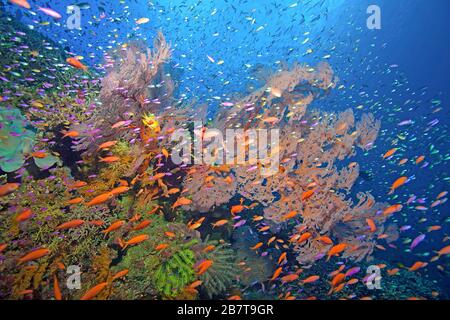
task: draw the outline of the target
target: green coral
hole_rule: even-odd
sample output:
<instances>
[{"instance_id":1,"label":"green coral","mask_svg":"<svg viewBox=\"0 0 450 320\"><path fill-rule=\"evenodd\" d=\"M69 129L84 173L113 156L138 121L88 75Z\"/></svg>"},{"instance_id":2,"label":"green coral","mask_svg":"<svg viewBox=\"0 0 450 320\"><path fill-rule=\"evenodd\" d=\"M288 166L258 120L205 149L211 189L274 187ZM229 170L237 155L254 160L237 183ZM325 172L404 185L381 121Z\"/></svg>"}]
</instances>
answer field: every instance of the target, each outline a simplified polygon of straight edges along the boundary
<instances>
[{"instance_id":1,"label":"green coral","mask_svg":"<svg viewBox=\"0 0 450 320\"><path fill-rule=\"evenodd\" d=\"M169 297L173 297L179 294L184 287L193 282L196 278L193 267L195 262L195 257L193 251L189 249L184 249L178 252L177 252L167 261L159 266L154 274L154 278L153 280L155 287L162 296Z\"/></svg>"},{"instance_id":2,"label":"green coral","mask_svg":"<svg viewBox=\"0 0 450 320\"><path fill-rule=\"evenodd\" d=\"M115 290L115 299L140 299L160 297L167 298L172 298L181 292L187 284L195 280L194 266L195 262L195 257L190 249L198 243L198 239L191 237L186 229L185 224L177 222L167 222L162 215L153 215L149 218L153 221L149 226L142 230L134 231L127 235L127 239L138 235L145 234L149 235L149 239L137 245L129 247L122 253L122 259L114 268L114 273L128 268L129 272L125 282L121 284L120 290ZM164 243L169 244L168 247L160 251L155 250L156 246ZM174 233L175 237L169 239L165 234L166 230Z\"/></svg>"},{"instance_id":3,"label":"green coral","mask_svg":"<svg viewBox=\"0 0 450 320\"><path fill-rule=\"evenodd\" d=\"M26 128L26 120L18 109L14 108L9 109L3 108L0 111L0 169L6 172L13 172L19 169L25 163L25 154L31 152L35 134L34 132Z\"/></svg>"}]
</instances>

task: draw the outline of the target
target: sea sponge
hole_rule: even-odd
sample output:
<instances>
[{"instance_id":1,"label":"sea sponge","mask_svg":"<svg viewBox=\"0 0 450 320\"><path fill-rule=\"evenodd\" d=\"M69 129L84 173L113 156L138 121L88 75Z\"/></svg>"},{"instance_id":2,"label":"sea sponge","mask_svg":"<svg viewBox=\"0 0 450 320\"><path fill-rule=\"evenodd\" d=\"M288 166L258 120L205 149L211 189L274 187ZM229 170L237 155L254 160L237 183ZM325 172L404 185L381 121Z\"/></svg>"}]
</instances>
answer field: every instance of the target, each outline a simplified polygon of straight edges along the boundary
<instances>
[{"instance_id":1,"label":"sea sponge","mask_svg":"<svg viewBox=\"0 0 450 320\"><path fill-rule=\"evenodd\" d=\"M18 108L2 108L0 111L0 169L6 172L13 172L21 168L25 161L25 154L31 152L34 142L35 133L33 131L26 128L27 124L26 120Z\"/></svg>"}]
</instances>

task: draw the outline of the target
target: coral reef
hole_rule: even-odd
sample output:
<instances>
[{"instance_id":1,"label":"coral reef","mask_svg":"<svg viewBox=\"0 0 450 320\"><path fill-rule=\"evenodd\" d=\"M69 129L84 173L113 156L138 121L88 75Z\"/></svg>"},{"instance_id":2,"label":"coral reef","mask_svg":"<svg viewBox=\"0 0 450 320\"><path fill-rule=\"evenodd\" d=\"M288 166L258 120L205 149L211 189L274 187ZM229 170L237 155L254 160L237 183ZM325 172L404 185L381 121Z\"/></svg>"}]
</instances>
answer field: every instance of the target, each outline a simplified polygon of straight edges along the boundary
<instances>
[{"instance_id":1,"label":"coral reef","mask_svg":"<svg viewBox=\"0 0 450 320\"><path fill-rule=\"evenodd\" d=\"M40 78L27 88L26 84L14 85L9 81L2 94L0 117L0 168L9 174L1 177L0 218L0 299L59 299L55 283L65 281L67 266L79 266L83 275L82 290L70 290L61 285L63 299L80 299L92 288L100 284L104 286L92 299L172 299L223 298L234 294L244 297L274 297L281 292L286 298L288 290L277 286L280 276L302 275L303 268L311 272L316 261L326 256L335 244L345 244L340 257L349 261L364 263L371 259L381 237L389 245L399 238L396 226L387 222L388 216L380 214L387 204L377 202L369 192L359 192L354 200L351 193L361 170L360 164L350 161L360 148L365 152L372 148L380 130L380 121L371 114L364 114L358 122L351 109L335 113L311 108L312 103L336 87L338 80L329 64L285 66L267 75L259 89L224 106L203 128L191 127L188 120L205 118L205 109L175 96L175 80L169 72L172 50L162 33L158 33L151 50L145 43L131 42L110 51L105 57L105 75L100 82L98 74L67 67L58 47L48 59L38 52L33 52L30 64L34 69L38 63L54 72L54 85ZM187 128L192 135L208 136L208 126L221 129L240 128L238 150L248 153L251 147L250 129L280 129L280 145L270 145L270 153L280 158L275 174L263 175L262 170L270 165L264 158L251 163L246 154L245 163L174 165L170 156L174 149L170 137L176 128ZM35 43L26 37L16 41L32 43L22 49L28 52L32 46L49 46L46 41ZM11 70L19 70L21 63L8 55ZM36 172L27 160L32 158L38 168L49 170ZM292 284L303 296L310 291ZM28 77L40 75L36 68ZM49 67L53 59L57 67Z\"/></svg>"}]
</instances>

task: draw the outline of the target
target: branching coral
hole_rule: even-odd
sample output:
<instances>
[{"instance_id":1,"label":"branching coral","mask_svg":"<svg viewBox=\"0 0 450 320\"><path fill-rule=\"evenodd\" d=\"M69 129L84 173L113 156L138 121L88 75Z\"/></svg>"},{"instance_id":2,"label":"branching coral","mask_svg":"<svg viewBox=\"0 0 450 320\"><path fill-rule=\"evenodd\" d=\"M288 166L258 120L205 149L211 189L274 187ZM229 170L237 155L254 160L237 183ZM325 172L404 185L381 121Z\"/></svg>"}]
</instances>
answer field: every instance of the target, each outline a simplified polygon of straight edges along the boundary
<instances>
[{"instance_id":1,"label":"branching coral","mask_svg":"<svg viewBox=\"0 0 450 320\"><path fill-rule=\"evenodd\" d=\"M201 212L206 212L212 208L228 202L233 196L236 190L236 181L233 175L228 172L228 170L223 170L212 167L198 165L200 166L194 166L186 176L184 180L184 185L187 190L187 195L192 196L192 204L189 206L191 210L197 210ZM203 196L207 193L207 197Z\"/></svg>"},{"instance_id":2,"label":"branching coral","mask_svg":"<svg viewBox=\"0 0 450 320\"><path fill-rule=\"evenodd\" d=\"M307 105L321 93L334 87L337 80L328 64L321 64L316 68L296 65L290 70L285 69L268 78L265 86L255 92L221 113L217 121L223 121L223 128L240 127L244 120L254 128L271 128L275 122L280 130L280 144L276 151L280 159L280 168L276 175L264 177L258 169L252 168L250 164L231 166L231 172L237 184L235 193L264 205L264 217L274 223L284 225L284 216L292 211L300 223L299 228L306 228L313 236L312 240L299 244L294 244L293 249L299 253L298 260L302 263L311 263L319 253L324 253L328 247L314 239L326 234L335 234L335 229L344 222L349 223L349 216L365 216L358 222L364 231L365 219L373 218L381 225L385 222L376 217L376 209L363 209L361 203L354 206L352 200L346 197L359 175L359 165L355 162L339 170L335 164L356 154L355 146L368 150L375 140L381 124L371 114L363 115L362 120L355 125L355 118L351 109L337 114L315 110L308 110ZM355 247L359 241L358 249L354 248L351 256L358 259L370 256L376 239L372 236L359 234L360 230L354 226L347 229L354 236L353 240L336 236L337 240L347 240ZM190 189L190 193L195 203L205 204L203 210L213 207L204 181L202 186ZM367 194L367 203L375 204L373 198ZM231 188L226 200L234 195ZM190 180L185 180L185 186L189 185ZM205 179L203 175L196 185Z\"/></svg>"},{"instance_id":3,"label":"branching coral","mask_svg":"<svg viewBox=\"0 0 450 320\"><path fill-rule=\"evenodd\" d=\"M228 290L230 286L236 278L236 270L235 254L229 245L221 244L214 246L214 250L204 250L209 246L213 245L212 242L206 242L201 246L195 250L197 261L209 260L214 261L212 265L205 273L200 276L200 280L202 281L202 289L210 299L219 295Z\"/></svg>"},{"instance_id":4,"label":"branching coral","mask_svg":"<svg viewBox=\"0 0 450 320\"><path fill-rule=\"evenodd\" d=\"M133 43L125 49L117 49L111 56L107 56L107 75L102 81L102 86L99 98L102 104L95 109L93 116L86 122L81 125L82 133L81 140L77 142L76 149L85 151L88 155L94 154L99 144L106 141L122 139L127 140L138 137L137 132L140 130L141 137L144 133L145 129L142 122L144 115L149 114L160 115L172 100L173 85L170 78L166 77L163 70L163 64L169 60L171 55L170 46L166 41L163 35L159 33L154 45L153 51L138 43ZM120 121L128 121L127 127L140 129L136 130L124 129L118 130L111 126ZM143 141L144 145L149 141Z\"/></svg>"}]
</instances>

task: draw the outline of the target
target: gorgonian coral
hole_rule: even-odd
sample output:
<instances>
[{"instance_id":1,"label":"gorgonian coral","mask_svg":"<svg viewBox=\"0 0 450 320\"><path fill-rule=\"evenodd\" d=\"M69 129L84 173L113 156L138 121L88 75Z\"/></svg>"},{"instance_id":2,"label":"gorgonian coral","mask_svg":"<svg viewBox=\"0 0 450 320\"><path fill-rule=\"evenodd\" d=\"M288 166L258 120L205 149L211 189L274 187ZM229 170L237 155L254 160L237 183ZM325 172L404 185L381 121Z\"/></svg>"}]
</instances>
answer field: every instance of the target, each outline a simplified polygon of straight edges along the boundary
<instances>
[{"instance_id":1,"label":"gorgonian coral","mask_svg":"<svg viewBox=\"0 0 450 320\"><path fill-rule=\"evenodd\" d=\"M236 181L233 175L229 173L229 169L218 168L198 165L191 168L184 180L184 185L187 191L186 194L192 197L192 203L188 206L192 210L197 210L201 212L206 212L212 208L228 202L233 196L236 190ZM207 198L203 194L208 194Z\"/></svg>"},{"instance_id":2,"label":"gorgonian coral","mask_svg":"<svg viewBox=\"0 0 450 320\"><path fill-rule=\"evenodd\" d=\"M236 182L236 187L208 189L215 186L207 182L208 170L204 168L193 189L192 178L185 180L185 185L196 205L201 204L201 211L205 211L217 204L214 199L219 199L221 204L237 194L263 205L265 218L270 222L285 227L287 219L295 218L300 224L292 232L291 236L295 238L298 232L309 232L312 236L310 240L300 243L293 243L293 249L298 252L298 261L302 263L310 263L319 256L324 254L330 246L319 242L317 238L326 234L335 236L335 241L348 241L354 248L348 255L360 260L370 255L376 239L372 236L359 234L367 225L365 219L373 218L380 227L385 220L375 216L380 205L374 205L374 200L369 194L366 201L374 207L366 208L360 203L354 206L352 201L347 195L359 175L359 165L354 162L339 170L335 163L356 155L356 146L366 150L374 143L381 124L371 114L363 115L362 120L356 123L352 110L336 113L326 112L318 110L308 110L307 106L322 93L335 87L337 80L328 64L321 64L315 68L297 65L290 70L283 70L270 77L262 88L221 112L216 123L223 128L242 128L243 123L251 124L252 128L272 128L276 125L280 132L280 145L271 148L271 152L277 155L281 161L277 174L266 177L259 170L264 163L230 165L230 174ZM348 233L355 237L338 237L335 229L345 223L349 226L350 216L365 216L351 221L361 223L360 228L348 227ZM240 147L248 153L248 136ZM293 216L286 218L288 213ZM220 195L223 199L215 196Z\"/></svg>"},{"instance_id":3,"label":"gorgonian coral","mask_svg":"<svg viewBox=\"0 0 450 320\"><path fill-rule=\"evenodd\" d=\"M139 132L143 137L145 128L142 122L143 117L147 114L161 114L169 105L172 100L173 84L171 79L164 72L163 64L169 60L171 55L170 45L166 41L163 35L159 33L154 45L153 51L138 43L132 43L126 48L120 48L106 56L107 76L102 80L99 98L101 105L95 108L93 116L86 122L74 126L81 129L82 133L81 139L76 144L76 150L82 150L87 154L93 154L100 143L110 140L116 140L122 138L129 140L139 137ZM113 124L124 121L128 124L122 128L113 128ZM149 142L144 140L144 144Z\"/></svg>"}]
</instances>

